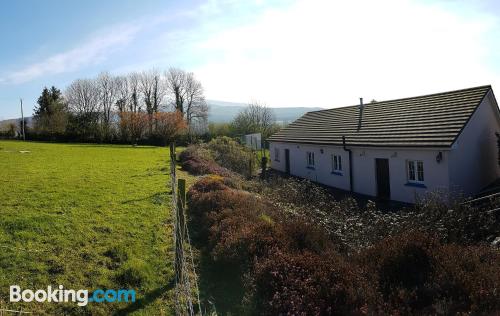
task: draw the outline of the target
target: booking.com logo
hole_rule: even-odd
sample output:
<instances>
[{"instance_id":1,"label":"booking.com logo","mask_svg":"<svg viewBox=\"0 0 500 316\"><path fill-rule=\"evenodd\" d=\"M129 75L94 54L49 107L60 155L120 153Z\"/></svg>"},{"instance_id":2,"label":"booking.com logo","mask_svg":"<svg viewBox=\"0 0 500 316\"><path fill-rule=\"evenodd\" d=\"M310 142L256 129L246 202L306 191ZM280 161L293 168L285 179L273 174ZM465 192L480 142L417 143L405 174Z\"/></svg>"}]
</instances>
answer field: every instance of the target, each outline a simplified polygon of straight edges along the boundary
<instances>
[{"instance_id":1,"label":"booking.com logo","mask_svg":"<svg viewBox=\"0 0 500 316\"><path fill-rule=\"evenodd\" d=\"M50 286L47 287L47 290L41 289L34 291L30 289L21 290L21 287L17 285L12 285L10 288L10 302L30 302L34 301L39 302L76 302L80 306L85 306L89 303L93 302L98 303L131 302L135 302L136 298L136 294L135 290L129 289L122 289L118 290L110 289L105 290L101 289L94 290L89 297L89 290L82 290L64 289L63 284L54 289Z\"/></svg>"}]
</instances>

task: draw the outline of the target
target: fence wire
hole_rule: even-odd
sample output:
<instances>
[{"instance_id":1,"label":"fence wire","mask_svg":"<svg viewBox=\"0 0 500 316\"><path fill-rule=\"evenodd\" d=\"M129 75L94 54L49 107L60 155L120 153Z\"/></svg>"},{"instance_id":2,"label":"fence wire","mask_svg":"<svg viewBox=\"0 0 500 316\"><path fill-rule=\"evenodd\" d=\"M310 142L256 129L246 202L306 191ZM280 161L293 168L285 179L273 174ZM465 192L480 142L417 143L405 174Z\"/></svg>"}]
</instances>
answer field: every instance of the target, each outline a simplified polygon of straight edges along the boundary
<instances>
[{"instance_id":1,"label":"fence wire","mask_svg":"<svg viewBox=\"0 0 500 316\"><path fill-rule=\"evenodd\" d=\"M186 207L185 202L185 181L176 179L176 161L175 146L172 142L170 145L170 168L172 200L173 235L173 239L175 254L174 262L175 276L175 309L176 315L202 315L202 311L199 293L198 282L194 261L194 257L184 212Z\"/></svg>"}]
</instances>

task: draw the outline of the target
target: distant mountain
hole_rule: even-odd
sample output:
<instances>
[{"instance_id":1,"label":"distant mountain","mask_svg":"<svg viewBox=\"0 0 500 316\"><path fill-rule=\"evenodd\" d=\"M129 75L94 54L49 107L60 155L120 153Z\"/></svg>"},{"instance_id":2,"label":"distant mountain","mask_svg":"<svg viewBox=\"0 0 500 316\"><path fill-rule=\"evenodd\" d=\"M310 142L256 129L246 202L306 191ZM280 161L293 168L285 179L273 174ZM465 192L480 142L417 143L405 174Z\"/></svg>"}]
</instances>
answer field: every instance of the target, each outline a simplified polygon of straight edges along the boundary
<instances>
[{"instance_id":1,"label":"distant mountain","mask_svg":"<svg viewBox=\"0 0 500 316\"><path fill-rule=\"evenodd\" d=\"M242 103L229 102L213 100L207 100L209 107L209 122L228 122L232 121L239 111L243 109L248 106L248 104ZM275 112L277 122L291 122L295 120L307 112L312 111L324 109L319 107L279 107L281 108L273 107L270 108Z\"/></svg>"},{"instance_id":2,"label":"distant mountain","mask_svg":"<svg viewBox=\"0 0 500 316\"><path fill-rule=\"evenodd\" d=\"M16 125L17 126L19 126L21 119L22 118L17 118L19 119L9 119L0 121L0 131L4 131L9 129L9 125L12 123ZM27 123L27 127L32 127L33 122L32 117L25 117Z\"/></svg>"}]
</instances>

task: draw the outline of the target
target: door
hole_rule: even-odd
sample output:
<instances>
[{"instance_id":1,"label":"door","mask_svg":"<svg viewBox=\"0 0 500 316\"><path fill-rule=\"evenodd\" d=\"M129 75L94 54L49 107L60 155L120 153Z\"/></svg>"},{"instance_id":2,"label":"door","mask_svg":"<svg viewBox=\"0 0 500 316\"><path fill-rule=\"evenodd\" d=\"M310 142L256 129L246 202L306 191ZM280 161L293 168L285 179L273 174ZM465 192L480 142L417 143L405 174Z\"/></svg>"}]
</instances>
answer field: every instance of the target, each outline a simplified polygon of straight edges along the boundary
<instances>
[{"instance_id":1,"label":"door","mask_svg":"<svg viewBox=\"0 0 500 316\"><path fill-rule=\"evenodd\" d=\"M289 149L285 149L285 172L288 174L290 174L290 162Z\"/></svg>"},{"instance_id":2,"label":"door","mask_svg":"<svg viewBox=\"0 0 500 316\"><path fill-rule=\"evenodd\" d=\"M376 172L377 192L377 196L382 199L390 199L390 186L389 163L389 159L382 159L376 158Z\"/></svg>"}]
</instances>

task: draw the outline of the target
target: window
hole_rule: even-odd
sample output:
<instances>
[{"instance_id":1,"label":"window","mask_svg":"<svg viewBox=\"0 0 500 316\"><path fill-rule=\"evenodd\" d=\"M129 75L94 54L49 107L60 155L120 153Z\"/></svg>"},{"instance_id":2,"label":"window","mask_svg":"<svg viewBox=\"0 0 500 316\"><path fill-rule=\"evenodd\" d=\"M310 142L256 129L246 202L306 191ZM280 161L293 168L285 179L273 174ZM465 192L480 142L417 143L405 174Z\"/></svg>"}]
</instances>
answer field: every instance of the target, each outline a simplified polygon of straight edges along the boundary
<instances>
[{"instance_id":1,"label":"window","mask_svg":"<svg viewBox=\"0 0 500 316\"><path fill-rule=\"evenodd\" d=\"M315 161L314 152L307 152L307 167L312 167L310 168L314 167L315 163Z\"/></svg>"},{"instance_id":2,"label":"window","mask_svg":"<svg viewBox=\"0 0 500 316\"><path fill-rule=\"evenodd\" d=\"M342 160L340 155L332 155L332 172L342 173Z\"/></svg>"},{"instance_id":3,"label":"window","mask_svg":"<svg viewBox=\"0 0 500 316\"><path fill-rule=\"evenodd\" d=\"M280 155L279 148L275 148L274 151L274 160L279 162L280 160Z\"/></svg>"},{"instance_id":4,"label":"window","mask_svg":"<svg viewBox=\"0 0 500 316\"><path fill-rule=\"evenodd\" d=\"M408 182L419 183L423 183L424 181L424 172L423 161L409 160L407 163L408 178Z\"/></svg>"}]
</instances>

